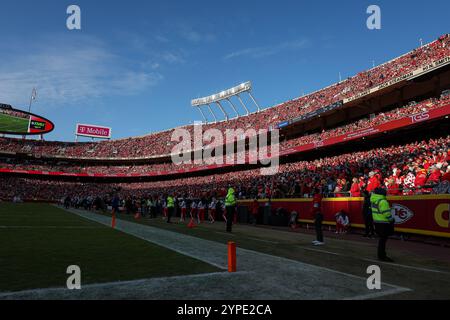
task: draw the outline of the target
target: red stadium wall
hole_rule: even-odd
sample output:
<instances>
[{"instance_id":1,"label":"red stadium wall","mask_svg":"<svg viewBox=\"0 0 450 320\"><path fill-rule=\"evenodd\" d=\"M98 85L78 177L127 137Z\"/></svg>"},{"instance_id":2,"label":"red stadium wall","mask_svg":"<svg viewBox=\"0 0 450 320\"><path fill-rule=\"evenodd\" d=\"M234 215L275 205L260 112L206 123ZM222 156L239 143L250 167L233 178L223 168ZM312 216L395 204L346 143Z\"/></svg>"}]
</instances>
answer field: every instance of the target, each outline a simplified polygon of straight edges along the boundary
<instances>
[{"instance_id":1,"label":"red stadium wall","mask_svg":"<svg viewBox=\"0 0 450 320\"><path fill-rule=\"evenodd\" d=\"M396 220L396 232L433 236L450 238L450 195L422 195L420 196L405 196L387 197L390 203ZM341 210L343 210L348 214L352 227L360 228L364 228L364 224L362 214L363 198L331 198L329 199L324 199L322 205L324 216L324 224L329 225L335 225L335 214ZM295 211L299 213L299 222L304 223L313 223L312 204L312 199L283 199L279 200L272 200L272 209L284 208L290 212ZM252 201L241 201L241 205L250 205ZM268 200L261 200L260 202L264 203Z\"/></svg>"}]
</instances>

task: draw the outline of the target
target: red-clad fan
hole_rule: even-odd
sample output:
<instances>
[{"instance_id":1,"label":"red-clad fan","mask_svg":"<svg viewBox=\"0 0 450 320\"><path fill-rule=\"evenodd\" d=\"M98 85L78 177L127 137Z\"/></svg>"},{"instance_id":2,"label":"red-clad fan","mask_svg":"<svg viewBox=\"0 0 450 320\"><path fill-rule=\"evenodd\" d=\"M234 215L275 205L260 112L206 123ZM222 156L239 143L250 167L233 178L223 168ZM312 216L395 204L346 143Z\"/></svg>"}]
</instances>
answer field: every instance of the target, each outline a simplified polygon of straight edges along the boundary
<instances>
[{"instance_id":1,"label":"red-clad fan","mask_svg":"<svg viewBox=\"0 0 450 320\"><path fill-rule=\"evenodd\" d=\"M441 171L442 166L441 164L437 164L436 166L431 167L431 173L426 183L428 185L434 185L439 183L441 179L442 174Z\"/></svg>"},{"instance_id":2,"label":"red-clad fan","mask_svg":"<svg viewBox=\"0 0 450 320\"><path fill-rule=\"evenodd\" d=\"M421 189L426 185L427 179L427 173L425 169L424 168L420 168L416 176L415 181L415 187L419 189Z\"/></svg>"},{"instance_id":3,"label":"red-clad fan","mask_svg":"<svg viewBox=\"0 0 450 320\"><path fill-rule=\"evenodd\" d=\"M373 171L372 170L369 174L369 178L366 190L370 193L372 192L381 185L379 179L378 175Z\"/></svg>"},{"instance_id":4,"label":"red-clad fan","mask_svg":"<svg viewBox=\"0 0 450 320\"><path fill-rule=\"evenodd\" d=\"M443 176L442 179L442 181L449 181L450 183L450 166L448 166L447 171Z\"/></svg>"},{"instance_id":5,"label":"red-clad fan","mask_svg":"<svg viewBox=\"0 0 450 320\"><path fill-rule=\"evenodd\" d=\"M353 178L353 182L351 187L350 192L351 197L361 197L361 187L360 183L357 178Z\"/></svg>"}]
</instances>

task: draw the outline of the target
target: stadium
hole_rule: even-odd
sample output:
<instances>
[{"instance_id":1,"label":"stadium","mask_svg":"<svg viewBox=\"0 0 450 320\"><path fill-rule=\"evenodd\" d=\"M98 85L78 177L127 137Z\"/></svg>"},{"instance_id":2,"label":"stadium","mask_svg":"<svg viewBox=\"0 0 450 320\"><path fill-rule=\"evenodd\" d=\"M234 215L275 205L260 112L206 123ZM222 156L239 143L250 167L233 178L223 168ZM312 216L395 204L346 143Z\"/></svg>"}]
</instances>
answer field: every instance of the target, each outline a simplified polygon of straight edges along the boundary
<instances>
[{"instance_id":1,"label":"stadium","mask_svg":"<svg viewBox=\"0 0 450 320\"><path fill-rule=\"evenodd\" d=\"M43 137L58 128L58 123L6 104L0 106L0 237L5 246L0 247L0 299L89 299L210 300L274 300L449 299L450 292L450 34L444 34L435 40L327 87L273 106L260 107L257 87L247 82L207 97L192 100L192 106L201 112L204 121L136 137L111 139L111 128L88 125L77 126L77 136L107 139L89 142L46 141ZM388 257L377 255L380 236L373 227L370 197L384 189L394 229L388 242ZM382 271L381 287L372 291L368 284L370 266L378 266ZM78 266L81 271L81 287L69 288L69 266ZM180 131L190 139L178 150ZM276 172L261 174L276 160ZM231 139L217 139L232 130L236 133ZM204 139L208 132L214 132L215 139ZM185 161L177 164L173 157L182 157ZM325 240L316 238L319 229ZM217 112L223 113L224 120L218 119Z\"/></svg>"}]
</instances>

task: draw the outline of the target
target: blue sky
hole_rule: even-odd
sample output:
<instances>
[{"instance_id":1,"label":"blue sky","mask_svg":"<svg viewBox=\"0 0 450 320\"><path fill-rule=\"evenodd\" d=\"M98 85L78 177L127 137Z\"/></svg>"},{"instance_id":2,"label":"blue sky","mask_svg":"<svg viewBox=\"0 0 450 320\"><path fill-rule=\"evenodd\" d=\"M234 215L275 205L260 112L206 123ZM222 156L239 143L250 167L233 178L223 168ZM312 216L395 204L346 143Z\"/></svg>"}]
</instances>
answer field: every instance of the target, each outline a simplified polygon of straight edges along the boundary
<instances>
[{"instance_id":1,"label":"blue sky","mask_svg":"<svg viewBox=\"0 0 450 320\"><path fill-rule=\"evenodd\" d=\"M33 111L54 121L57 129L45 139L73 141L76 122L112 126L114 138L141 135L201 120L200 114L190 107L190 99L211 94L249 80L253 81L254 93L261 106L268 107L313 91L336 82L340 71L344 78L371 67L374 60L377 65L419 46L419 39L429 42L450 31L448 20L450 1L307 1L293 0L266 1L248 0L208 1L204 0L154 1L137 0L119 1L1 0L0 38L2 45L0 52L0 101L27 110L30 92L34 86L38 88L38 98L33 107ZM66 27L66 9L72 3L81 7L82 30L69 31ZM367 7L372 4L380 5L382 15L382 30L370 30L366 28Z\"/></svg>"}]
</instances>

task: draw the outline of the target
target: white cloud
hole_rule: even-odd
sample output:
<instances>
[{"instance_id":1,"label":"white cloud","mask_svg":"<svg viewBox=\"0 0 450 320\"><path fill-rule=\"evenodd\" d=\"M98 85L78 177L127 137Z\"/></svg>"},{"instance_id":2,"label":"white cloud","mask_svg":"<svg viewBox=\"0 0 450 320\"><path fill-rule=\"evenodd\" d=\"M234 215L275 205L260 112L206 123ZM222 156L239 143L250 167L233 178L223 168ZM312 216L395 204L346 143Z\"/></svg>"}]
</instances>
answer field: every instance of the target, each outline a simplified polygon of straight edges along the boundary
<instances>
[{"instance_id":1,"label":"white cloud","mask_svg":"<svg viewBox=\"0 0 450 320\"><path fill-rule=\"evenodd\" d=\"M223 57L226 60L246 56L253 58L260 58L275 55L285 51L302 49L308 46L308 40L297 40L293 41L285 42L272 46L266 46L247 48L233 52Z\"/></svg>"},{"instance_id":2,"label":"white cloud","mask_svg":"<svg viewBox=\"0 0 450 320\"><path fill-rule=\"evenodd\" d=\"M172 52L166 52L162 54L161 57L164 61L171 64L178 63L184 63L185 61L181 54L176 53Z\"/></svg>"},{"instance_id":3,"label":"white cloud","mask_svg":"<svg viewBox=\"0 0 450 320\"><path fill-rule=\"evenodd\" d=\"M23 50L13 56L3 56L0 52L0 58L3 62L0 66L0 101L14 105L18 107L26 105L32 88L37 86L39 102L47 105L64 106L65 104L78 103L83 100L114 95L131 95L145 91L158 84L163 77L157 72L147 72L131 65L124 63L125 60L115 55L104 45L92 38L77 38L77 41L71 42L61 38L50 40L46 38L36 42L38 45L25 51Z\"/></svg>"},{"instance_id":4,"label":"white cloud","mask_svg":"<svg viewBox=\"0 0 450 320\"><path fill-rule=\"evenodd\" d=\"M208 32L200 32L196 31L193 27L188 24L183 23L179 23L178 26L178 31L181 37L186 40L193 43L208 42L212 42L216 40L216 36L212 33Z\"/></svg>"}]
</instances>

